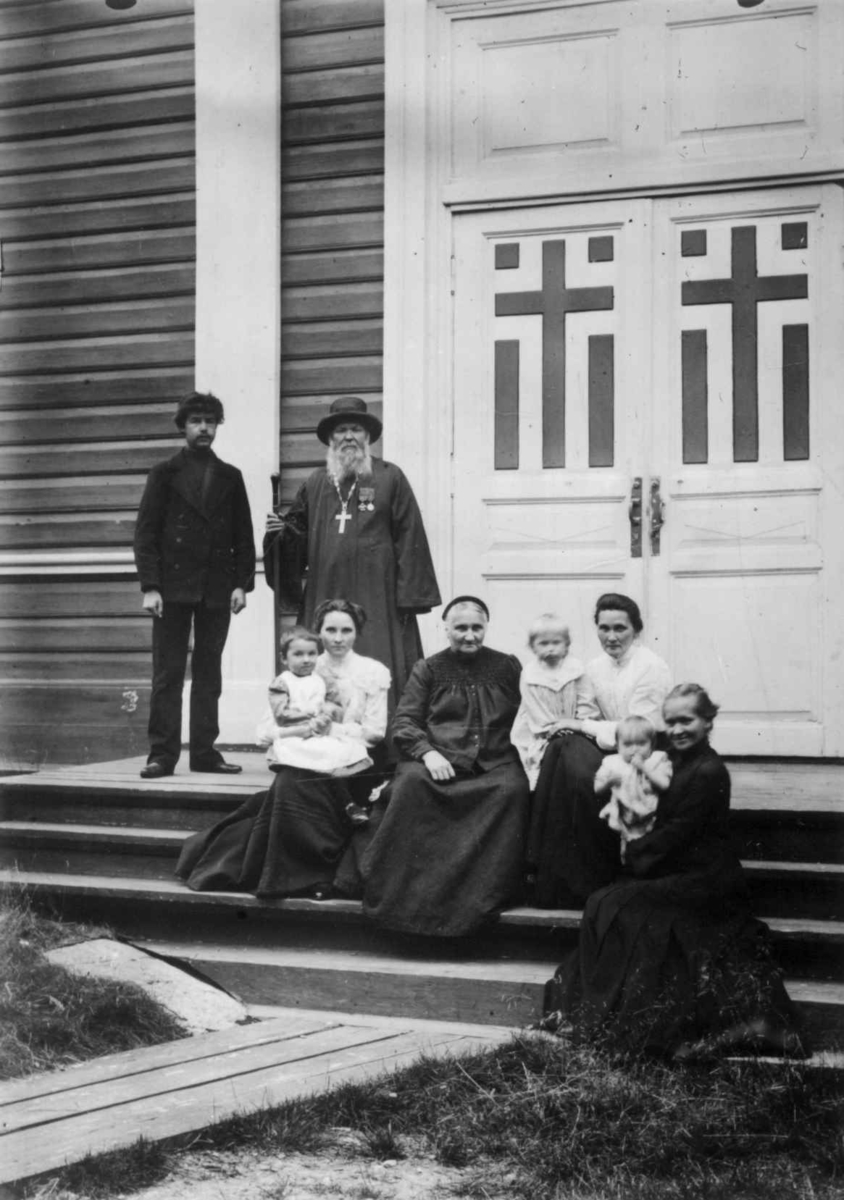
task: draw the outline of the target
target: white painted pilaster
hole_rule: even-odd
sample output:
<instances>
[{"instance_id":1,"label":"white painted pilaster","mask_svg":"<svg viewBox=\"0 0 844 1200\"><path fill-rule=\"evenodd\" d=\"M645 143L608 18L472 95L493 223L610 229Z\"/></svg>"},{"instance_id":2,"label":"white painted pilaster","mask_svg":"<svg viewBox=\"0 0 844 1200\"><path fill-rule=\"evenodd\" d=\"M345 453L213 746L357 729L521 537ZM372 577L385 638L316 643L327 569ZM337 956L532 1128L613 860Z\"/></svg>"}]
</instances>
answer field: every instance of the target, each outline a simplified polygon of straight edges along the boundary
<instances>
[{"instance_id":1,"label":"white painted pilaster","mask_svg":"<svg viewBox=\"0 0 844 1200\"><path fill-rule=\"evenodd\" d=\"M279 436L280 294L280 5L272 0L197 0L195 9L196 51L197 258L196 331L196 388L215 392L225 404L226 418L214 450L243 471L252 509L258 551L270 498L270 474L277 469ZM221 743L251 742L266 699L266 688L273 669L273 600L259 567L255 591L247 596L247 609L233 620L224 658L224 687L220 710Z\"/></svg>"},{"instance_id":2,"label":"white painted pilaster","mask_svg":"<svg viewBox=\"0 0 844 1200\"><path fill-rule=\"evenodd\" d=\"M443 598L447 601L452 579L452 457L450 363L438 356L438 347L449 343L438 323L451 321L448 289L450 217L439 203L438 113L430 108L427 83L432 48L427 0L403 0L386 5L385 251L384 374L385 457L399 464L410 480L420 504ZM420 621L426 654L443 648L437 613ZM431 277L442 281L441 291L430 286Z\"/></svg>"}]
</instances>

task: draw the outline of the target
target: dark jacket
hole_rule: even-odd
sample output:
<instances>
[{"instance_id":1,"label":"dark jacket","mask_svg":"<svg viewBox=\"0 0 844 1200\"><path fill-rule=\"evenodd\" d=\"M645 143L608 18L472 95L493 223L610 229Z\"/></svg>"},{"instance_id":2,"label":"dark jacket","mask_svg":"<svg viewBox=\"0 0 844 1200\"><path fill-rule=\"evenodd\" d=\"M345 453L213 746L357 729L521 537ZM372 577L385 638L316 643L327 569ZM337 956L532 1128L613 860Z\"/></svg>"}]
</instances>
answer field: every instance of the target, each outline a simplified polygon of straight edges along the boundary
<instances>
[{"instance_id":1,"label":"dark jacket","mask_svg":"<svg viewBox=\"0 0 844 1200\"><path fill-rule=\"evenodd\" d=\"M627 845L628 870L637 878L655 880L675 876L682 879L680 886L690 904L705 896L726 896L744 892L746 883L733 841L729 819L731 783L728 770L716 751L704 740L686 754L671 754L674 773L669 788L659 796L654 829Z\"/></svg>"},{"instance_id":2,"label":"dark jacket","mask_svg":"<svg viewBox=\"0 0 844 1200\"><path fill-rule=\"evenodd\" d=\"M510 732L520 701L519 685L521 666L517 658L482 646L475 655L463 655L447 649L416 663L399 702L392 727L393 738L403 758L420 761L427 752L437 749L459 772L488 771L508 763L519 763L519 757L510 740Z\"/></svg>"},{"instance_id":3,"label":"dark jacket","mask_svg":"<svg viewBox=\"0 0 844 1200\"><path fill-rule=\"evenodd\" d=\"M134 554L142 591L159 590L165 602L194 604L204 600L209 607L228 608L234 588L250 591L254 588L255 554L250 509L241 471L210 453L207 479L201 490L193 484L197 475L187 470L187 448L182 451L151 469L140 505L135 528Z\"/></svg>"}]
</instances>

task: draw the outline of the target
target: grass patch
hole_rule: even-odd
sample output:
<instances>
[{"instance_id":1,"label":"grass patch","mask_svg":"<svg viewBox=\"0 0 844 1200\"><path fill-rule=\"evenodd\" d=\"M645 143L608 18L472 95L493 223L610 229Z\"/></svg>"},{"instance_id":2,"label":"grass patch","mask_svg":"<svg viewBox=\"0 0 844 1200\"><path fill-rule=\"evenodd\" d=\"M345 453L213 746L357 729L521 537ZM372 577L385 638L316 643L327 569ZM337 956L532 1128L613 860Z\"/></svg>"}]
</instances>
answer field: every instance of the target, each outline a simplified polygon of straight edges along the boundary
<instances>
[{"instance_id":1,"label":"grass patch","mask_svg":"<svg viewBox=\"0 0 844 1200\"><path fill-rule=\"evenodd\" d=\"M838 1074L794 1062L728 1062L679 1068L643 1060L626 1062L543 1035L520 1035L502 1047L459 1059L425 1058L403 1070L363 1083L342 1085L329 1093L234 1117L201 1133L149 1149L161 1156L146 1168L159 1177L180 1150L276 1153L338 1151L337 1131L344 1132L344 1153L356 1158L397 1158L423 1152L462 1172L451 1186L454 1196L475 1200L792 1200L840 1200L844 1191L844 1094ZM93 1200L150 1184L136 1163L116 1176L118 1152L37 1182L40 1189L23 1191L31 1197L73 1193Z\"/></svg>"},{"instance_id":2,"label":"grass patch","mask_svg":"<svg viewBox=\"0 0 844 1200\"><path fill-rule=\"evenodd\" d=\"M840 1200L844 1178L844 1095L837 1075L798 1063L730 1062L681 1069L644 1061L619 1063L606 1055L539 1035L518 1037L503 1047L459 1060L426 1059L393 1075L363 1084L345 1085L328 1094L228 1122L205 1132L200 1144L228 1148L247 1145L267 1151L314 1150L331 1127L346 1126L363 1135L363 1153L380 1154L406 1137L420 1138L441 1164L467 1169L459 1193L468 1196L501 1196L534 1200L736 1200Z\"/></svg>"},{"instance_id":3,"label":"grass patch","mask_svg":"<svg viewBox=\"0 0 844 1200\"><path fill-rule=\"evenodd\" d=\"M161 1144L141 1138L131 1147L106 1154L87 1157L63 1169L58 1188L42 1181L22 1188L21 1195L46 1200L55 1195L75 1194L90 1200L106 1200L151 1186L165 1179L173 1165L173 1152Z\"/></svg>"},{"instance_id":4,"label":"grass patch","mask_svg":"<svg viewBox=\"0 0 844 1200\"><path fill-rule=\"evenodd\" d=\"M134 984L77 976L46 960L46 950L95 937L112 936L106 928L60 922L38 914L24 896L0 896L0 1079L10 1079L95 1058L108 1053L170 1041L187 1035L178 1020Z\"/></svg>"}]
</instances>

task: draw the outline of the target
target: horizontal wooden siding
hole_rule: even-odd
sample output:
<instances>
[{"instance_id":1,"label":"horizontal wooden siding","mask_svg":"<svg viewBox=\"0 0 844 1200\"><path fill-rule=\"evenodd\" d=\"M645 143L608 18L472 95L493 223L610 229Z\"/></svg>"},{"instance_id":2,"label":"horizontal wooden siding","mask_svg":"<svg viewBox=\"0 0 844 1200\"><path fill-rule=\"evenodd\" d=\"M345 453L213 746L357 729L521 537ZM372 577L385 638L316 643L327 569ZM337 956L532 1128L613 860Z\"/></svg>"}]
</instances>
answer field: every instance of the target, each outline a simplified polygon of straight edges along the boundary
<instances>
[{"instance_id":1,"label":"horizontal wooden siding","mask_svg":"<svg viewBox=\"0 0 844 1200\"><path fill-rule=\"evenodd\" d=\"M384 0L282 0L282 372L281 427L282 501L289 503L302 481L322 457L313 431L333 398L349 392L363 396L374 413L381 415L383 314L384 37Z\"/></svg>"},{"instance_id":2,"label":"horizontal wooden siding","mask_svg":"<svg viewBox=\"0 0 844 1200\"><path fill-rule=\"evenodd\" d=\"M128 11L114 11L101 0L30 0L0 4L0 237L3 247L0 298L0 646L2 758L7 764L104 759L145 750L150 667L148 619L143 616L130 553L135 514L146 472L178 443L171 416L176 398L193 386L195 259L194 32L191 0L142 0Z\"/></svg>"}]
</instances>

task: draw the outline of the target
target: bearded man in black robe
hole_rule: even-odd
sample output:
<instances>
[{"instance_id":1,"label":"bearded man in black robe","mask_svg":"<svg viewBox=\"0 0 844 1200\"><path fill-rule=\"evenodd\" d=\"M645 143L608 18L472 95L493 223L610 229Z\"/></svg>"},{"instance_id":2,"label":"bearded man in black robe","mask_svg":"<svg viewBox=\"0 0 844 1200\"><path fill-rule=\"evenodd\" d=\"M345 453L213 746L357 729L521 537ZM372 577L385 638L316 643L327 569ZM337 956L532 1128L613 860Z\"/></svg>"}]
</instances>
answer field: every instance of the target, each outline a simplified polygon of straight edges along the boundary
<instances>
[{"instance_id":1,"label":"bearded man in black robe","mask_svg":"<svg viewBox=\"0 0 844 1200\"><path fill-rule=\"evenodd\" d=\"M281 610L298 613L298 622L312 628L315 609L324 600L340 596L364 607L368 620L355 645L355 652L378 659L390 669L392 677L391 697L395 704L412 669L423 653L416 616L440 605L441 601L421 514L408 481L398 466L371 457L369 446L381 437L382 425L359 397L342 397L331 404L329 414L318 423L317 436L328 447L325 467L314 471L300 489L285 519L270 515L264 540L265 575L270 587L277 587Z\"/></svg>"}]
</instances>

